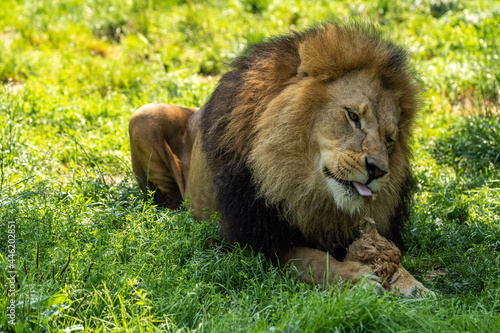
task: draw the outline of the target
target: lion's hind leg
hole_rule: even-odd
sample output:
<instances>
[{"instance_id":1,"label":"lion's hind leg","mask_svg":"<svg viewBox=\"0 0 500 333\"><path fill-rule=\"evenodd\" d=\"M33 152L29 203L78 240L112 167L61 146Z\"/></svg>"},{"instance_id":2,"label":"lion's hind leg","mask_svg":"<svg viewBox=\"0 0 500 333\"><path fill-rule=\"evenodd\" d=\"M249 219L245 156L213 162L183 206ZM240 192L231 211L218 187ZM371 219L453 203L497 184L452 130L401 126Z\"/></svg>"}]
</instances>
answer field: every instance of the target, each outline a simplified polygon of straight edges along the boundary
<instances>
[{"instance_id":1,"label":"lion's hind leg","mask_svg":"<svg viewBox=\"0 0 500 333\"><path fill-rule=\"evenodd\" d=\"M196 110L173 106L165 104L156 103L145 105L136 111L130 119L129 128L131 151L131 156L134 174L143 192L154 191L154 203L173 209L178 208L182 201L185 187L185 181L182 171L182 164L189 161L182 161L185 142L185 136L188 119Z\"/></svg>"}]
</instances>

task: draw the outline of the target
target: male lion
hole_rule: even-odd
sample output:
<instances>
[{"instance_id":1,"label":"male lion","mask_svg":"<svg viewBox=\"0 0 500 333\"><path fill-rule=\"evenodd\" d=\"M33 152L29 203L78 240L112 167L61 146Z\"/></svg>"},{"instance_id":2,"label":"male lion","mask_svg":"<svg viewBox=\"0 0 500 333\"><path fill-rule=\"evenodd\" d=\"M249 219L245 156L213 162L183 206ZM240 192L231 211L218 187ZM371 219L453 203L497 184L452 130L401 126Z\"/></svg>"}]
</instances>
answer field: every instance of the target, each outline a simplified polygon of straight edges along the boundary
<instances>
[{"instance_id":1,"label":"male lion","mask_svg":"<svg viewBox=\"0 0 500 333\"><path fill-rule=\"evenodd\" d=\"M253 249L261 251L278 265L296 267L303 281L326 286L340 279L355 282L364 277L364 281L376 285L380 283L371 266L359 260L344 260L349 245L361 235L360 224L366 217L376 222L376 231L386 243L402 247L401 229L407 214L411 180L409 169L410 149L408 143L417 107L417 90L403 49L381 38L372 28L328 24L300 33L293 33L253 46L247 55L237 58L232 64L232 70L223 76L209 101L199 111L163 104L151 104L141 107L131 118L129 126L133 169L142 189L155 190L154 201L174 210L188 195L195 217L204 218L204 208L219 211L223 235L227 241L250 245ZM425 294L428 290L400 266L399 279L389 280L391 290L397 289L406 296L419 289Z\"/></svg>"}]
</instances>

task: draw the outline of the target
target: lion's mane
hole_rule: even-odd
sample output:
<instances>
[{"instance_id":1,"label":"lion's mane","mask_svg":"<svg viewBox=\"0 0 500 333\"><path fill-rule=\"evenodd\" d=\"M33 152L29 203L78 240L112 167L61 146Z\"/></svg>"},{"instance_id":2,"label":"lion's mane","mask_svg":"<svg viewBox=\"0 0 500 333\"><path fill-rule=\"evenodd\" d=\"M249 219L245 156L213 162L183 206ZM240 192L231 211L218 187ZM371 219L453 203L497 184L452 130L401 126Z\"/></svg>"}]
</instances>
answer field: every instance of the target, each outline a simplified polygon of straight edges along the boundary
<instances>
[{"instance_id":1,"label":"lion's mane","mask_svg":"<svg viewBox=\"0 0 500 333\"><path fill-rule=\"evenodd\" d=\"M247 54L236 59L231 65L233 69L222 77L217 88L205 106L201 124L203 146L226 241L250 245L271 258L293 246L309 246L326 250L338 258L342 258L349 243L358 235L356 225L362 215L342 212L326 193L324 186L311 177L310 139L315 110L331 96L325 96L321 86L335 80L352 71L366 70L381 81L384 88L395 92L398 97L401 113L398 151L391 155L392 170L391 191L383 198L378 198L373 213L381 234L402 248L401 230L408 213L407 208L412 180L409 165L410 150L408 146L410 131L417 105L417 90L407 63L406 53L403 49L383 39L373 28L356 25L327 24L301 33L294 32L253 46ZM304 75L316 78L307 90L294 90L294 83ZM293 97L288 103L279 97L285 92Z\"/></svg>"}]
</instances>

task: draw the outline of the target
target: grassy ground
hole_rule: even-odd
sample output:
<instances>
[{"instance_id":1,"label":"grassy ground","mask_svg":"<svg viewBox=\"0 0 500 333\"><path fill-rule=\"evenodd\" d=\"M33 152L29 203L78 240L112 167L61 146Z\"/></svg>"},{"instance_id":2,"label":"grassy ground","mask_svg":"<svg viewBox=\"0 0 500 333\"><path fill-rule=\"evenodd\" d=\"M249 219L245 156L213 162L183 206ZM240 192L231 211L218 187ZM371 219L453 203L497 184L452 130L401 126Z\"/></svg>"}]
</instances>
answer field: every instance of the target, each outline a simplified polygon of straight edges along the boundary
<instances>
[{"instance_id":1,"label":"grassy ground","mask_svg":"<svg viewBox=\"0 0 500 333\"><path fill-rule=\"evenodd\" d=\"M0 332L108 331L315 332L371 331L390 332L500 332L500 68L500 3L486 0L378 1L223 0L195 1L86 0L24 1L0 0L0 294ZM438 295L437 299L407 300L360 290L323 292L295 281L258 255L239 250L224 253L215 245L221 238L214 223L194 221L188 212L159 211L143 197L131 177L127 125L131 113L142 104L154 101L191 106L204 104L228 62L249 45L290 29L302 29L325 20L344 20L350 17L375 22L386 35L407 46L424 87L423 106L414 142L414 169L418 182L412 218L405 234L408 250L403 264ZM15 325L9 325L11 309L15 310ZM13 269L18 278L10 284Z\"/></svg>"}]
</instances>

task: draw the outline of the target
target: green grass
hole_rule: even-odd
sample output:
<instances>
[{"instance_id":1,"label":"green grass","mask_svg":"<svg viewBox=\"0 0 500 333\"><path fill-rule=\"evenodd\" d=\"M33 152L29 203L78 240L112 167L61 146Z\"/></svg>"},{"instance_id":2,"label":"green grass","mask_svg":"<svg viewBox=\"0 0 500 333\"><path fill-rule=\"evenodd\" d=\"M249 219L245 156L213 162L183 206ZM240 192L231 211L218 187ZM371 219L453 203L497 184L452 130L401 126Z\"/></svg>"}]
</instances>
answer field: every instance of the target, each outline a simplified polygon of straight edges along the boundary
<instances>
[{"instance_id":1,"label":"green grass","mask_svg":"<svg viewBox=\"0 0 500 333\"><path fill-rule=\"evenodd\" d=\"M500 3L485 0L435 1L370 1L220 0L199 1L81 0L29 1L0 0L0 29L0 295L0 331L66 332L85 331L320 332L500 332L500 47L498 38ZM292 29L303 29L326 20L353 19L376 22L385 35L409 48L413 64L424 87L422 112L415 132L413 169L418 180L411 222L404 233L408 249L403 265L439 295L436 299L401 299L390 295L380 296L363 289L321 291L298 282L273 266L261 256L239 248L224 250L216 223L195 221L187 210L176 212L158 209L140 193L131 174L127 127L130 114L143 104L155 101L197 107L208 99L227 63L251 44ZM8 324L10 261L13 257L17 275L15 286L16 326ZM15 256L9 257L9 232L15 227Z\"/></svg>"}]
</instances>

